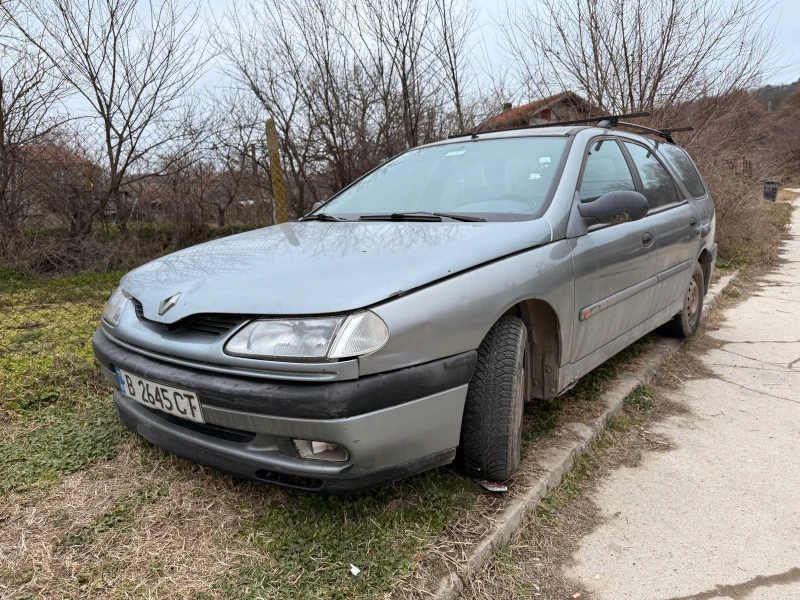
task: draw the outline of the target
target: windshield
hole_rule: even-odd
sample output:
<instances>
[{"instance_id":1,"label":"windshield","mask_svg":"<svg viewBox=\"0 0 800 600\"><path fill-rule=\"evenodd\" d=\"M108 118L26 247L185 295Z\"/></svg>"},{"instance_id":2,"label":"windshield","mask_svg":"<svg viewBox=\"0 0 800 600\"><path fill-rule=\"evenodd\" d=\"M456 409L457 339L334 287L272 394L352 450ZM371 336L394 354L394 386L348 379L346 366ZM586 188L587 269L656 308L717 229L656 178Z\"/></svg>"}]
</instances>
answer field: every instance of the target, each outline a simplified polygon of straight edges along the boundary
<instances>
[{"instance_id":1,"label":"windshield","mask_svg":"<svg viewBox=\"0 0 800 600\"><path fill-rule=\"evenodd\" d=\"M339 194L318 211L345 218L358 218L365 215L426 212L472 215L489 220L515 220L538 217L544 212L567 144L567 137L527 137L463 142L410 150L377 169Z\"/></svg>"}]
</instances>

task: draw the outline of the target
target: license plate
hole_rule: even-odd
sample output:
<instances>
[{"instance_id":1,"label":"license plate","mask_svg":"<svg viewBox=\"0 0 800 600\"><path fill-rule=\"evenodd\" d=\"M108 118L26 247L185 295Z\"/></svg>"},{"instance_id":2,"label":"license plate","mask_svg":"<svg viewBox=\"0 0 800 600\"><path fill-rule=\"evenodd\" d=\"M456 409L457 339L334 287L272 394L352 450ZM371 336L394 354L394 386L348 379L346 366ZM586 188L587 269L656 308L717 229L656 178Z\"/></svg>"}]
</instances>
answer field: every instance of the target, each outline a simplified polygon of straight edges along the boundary
<instances>
[{"instance_id":1,"label":"license plate","mask_svg":"<svg viewBox=\"0 0 800 600\"><path fill-rule=\"evenodd\" d=\"M201 423L205 423L198 398L194 392L169 386L149 380L120 369L116 369L117 376L122 394L129 398L146 406L160 410L178 417Z\"/></svg>"}]
</instances>

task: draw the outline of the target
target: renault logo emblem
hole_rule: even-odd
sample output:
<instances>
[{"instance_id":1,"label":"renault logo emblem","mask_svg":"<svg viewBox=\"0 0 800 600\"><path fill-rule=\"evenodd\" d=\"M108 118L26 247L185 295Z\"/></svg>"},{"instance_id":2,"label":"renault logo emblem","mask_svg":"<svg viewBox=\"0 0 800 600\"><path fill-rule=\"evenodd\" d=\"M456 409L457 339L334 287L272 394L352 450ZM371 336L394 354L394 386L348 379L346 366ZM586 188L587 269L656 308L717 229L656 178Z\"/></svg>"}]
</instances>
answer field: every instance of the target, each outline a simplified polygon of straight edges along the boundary
<instances>
[{"instance_id":1,"label":"renault logo emblem","mask_svg":"<svg viewBox=\"0 0 800 600\"><path fill-rule=\"evenodd\" d=\"M159 306L158 315L161 316L163 315L173 307L177 304L177 302L181 295L181 293L177 293L161 301Z\"/></svg>"}]
</instances>

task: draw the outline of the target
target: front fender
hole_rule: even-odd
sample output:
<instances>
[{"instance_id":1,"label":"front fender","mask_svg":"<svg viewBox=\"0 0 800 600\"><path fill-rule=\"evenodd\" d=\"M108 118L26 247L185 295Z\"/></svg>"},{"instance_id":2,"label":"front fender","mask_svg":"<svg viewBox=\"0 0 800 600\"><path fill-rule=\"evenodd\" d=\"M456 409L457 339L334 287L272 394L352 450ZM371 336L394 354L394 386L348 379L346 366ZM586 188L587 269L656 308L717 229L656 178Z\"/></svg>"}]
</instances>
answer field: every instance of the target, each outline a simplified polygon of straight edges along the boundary
<instances>
[{"instance_id":1,"label":"front fender","mask_svg":"<svg viewBox=\"0 0 800 600\"><path fill-rule=\"evenodd\" d=\"M570 249L565 239L556 242L514 254L460 273L403 296L371 307L387 324L390 334L388 343L375 353L359 358L359 374L366 375L406 367L477 349L489 329L511 307L524 300L541 299L554 307L561 327L562 357L569 357L574 308L574 279Z\"/></svg>"}]
</instances>

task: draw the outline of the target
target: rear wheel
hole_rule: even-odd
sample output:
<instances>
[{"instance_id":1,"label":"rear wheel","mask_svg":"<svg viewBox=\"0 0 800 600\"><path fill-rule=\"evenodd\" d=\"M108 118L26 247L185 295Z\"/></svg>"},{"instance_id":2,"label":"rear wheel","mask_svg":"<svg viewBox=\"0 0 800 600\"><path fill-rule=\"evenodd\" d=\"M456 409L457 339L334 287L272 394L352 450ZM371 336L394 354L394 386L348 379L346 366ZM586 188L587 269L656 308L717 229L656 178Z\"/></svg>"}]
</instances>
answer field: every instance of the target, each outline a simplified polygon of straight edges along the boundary
<instances>
[{"instance_id":1,"label":"rear wheel","mask_svg":"<svg viewBox=\"0 0 800 600\"><path fill-rule=\"evenodd\" d=\"M703 304L703 298L705 287L704 277L702 266L697 262L695 262L691 278L685 293L683 306L681 311L667 325L667 330L671 335L681 338L687 338L692 336L698 330L702 318Z\"/></svg>"},{"instance_id":2,"label":"rear wheel","mask_svg":"<svg viewBox=\"0 0 800 600\"><path fill-rule=\"evenodd\" d=\"M505 482L518 468L520 457L521 434L525 395L525 364L526 326L520 318L513 316L504 316L493 326L480 345L474 374L469 385L462 423L460 453L462 466L469 477Z\"/></svg>"}]
</instances>

